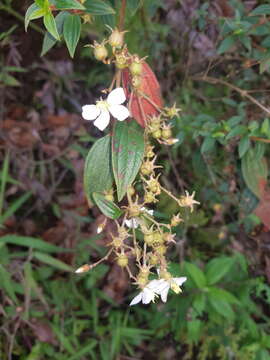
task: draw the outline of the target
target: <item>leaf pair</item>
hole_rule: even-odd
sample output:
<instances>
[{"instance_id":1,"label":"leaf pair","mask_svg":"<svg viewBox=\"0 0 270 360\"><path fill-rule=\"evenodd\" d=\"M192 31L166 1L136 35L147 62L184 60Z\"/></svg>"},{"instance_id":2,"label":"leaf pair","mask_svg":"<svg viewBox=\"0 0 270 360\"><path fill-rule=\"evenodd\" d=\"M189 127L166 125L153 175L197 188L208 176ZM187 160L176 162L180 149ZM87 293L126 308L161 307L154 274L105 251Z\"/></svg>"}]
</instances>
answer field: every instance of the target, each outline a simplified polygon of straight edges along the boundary
<instances>
[{"instance_id":1,"label":"leaf pair","mask_svg":"<svg viewBox=\"0 0 270 360\"><path fill-rule=\"evenodd\" d=\"M128 187L134 180L142 163L144 151L144 143L143 132L136 122L117 122L112 135L108 135L98 140L91 148L86 158L84 174L84 188L88 201L93 201L105 215L111 218L117 218L123 213L113 202L106 200L103 194L112 188L114 181L116 185L118 201L121 201L125 195Z\"/></svg>"}]
</instances>

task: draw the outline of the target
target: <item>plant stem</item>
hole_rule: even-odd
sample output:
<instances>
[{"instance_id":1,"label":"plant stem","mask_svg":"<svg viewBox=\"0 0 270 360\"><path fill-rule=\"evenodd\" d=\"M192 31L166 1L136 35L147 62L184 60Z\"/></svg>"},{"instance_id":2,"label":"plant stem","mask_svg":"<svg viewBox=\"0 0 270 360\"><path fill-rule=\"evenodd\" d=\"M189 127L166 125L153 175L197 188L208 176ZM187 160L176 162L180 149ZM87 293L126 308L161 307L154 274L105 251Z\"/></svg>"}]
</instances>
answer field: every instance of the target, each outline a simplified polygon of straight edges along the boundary
<instances>
[{"instance_id":1,"label":"plant stem","mask_svg":"<svg viewBox=\"0 0 270 360\"><path fill-rule=\"evenodd\" d=\"M23 16L16 11L10 7L5 5L0 2L0 10L2 10L8 13L13 16L19 20L24 23L24 16ZM30 22L29 26L33 29L40 33L44 35L45 33L45 31L41 28L35 24L34 24Z\"/></svg>"},{"instance_id":2,"label":"plant stem","mask_svg":"<svg viewBox=\"0 0 270 360\"><path fill-rule=\"evenodd\" d=\"M124 27L125 16L126 6L126 0L122 0L121 5L119 16L119 21L118 25L119 31L123 31Z\"/></svg>"}]
</instances>

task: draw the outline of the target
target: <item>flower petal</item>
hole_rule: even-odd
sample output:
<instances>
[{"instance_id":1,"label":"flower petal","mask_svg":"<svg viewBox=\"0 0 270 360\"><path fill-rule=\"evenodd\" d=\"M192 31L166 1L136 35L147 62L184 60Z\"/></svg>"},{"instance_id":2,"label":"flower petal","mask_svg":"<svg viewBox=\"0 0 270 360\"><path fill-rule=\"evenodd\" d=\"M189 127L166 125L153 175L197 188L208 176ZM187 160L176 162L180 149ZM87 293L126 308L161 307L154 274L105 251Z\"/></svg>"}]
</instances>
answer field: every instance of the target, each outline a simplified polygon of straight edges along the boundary
<instances>
[{"instance_id":1,"label":"flower petal","mask_svg":"<svg viewBox=\"0 0 270 360\"><path fill-rule=\"evenodd\" d=\"M98 129L102 131L108 126L110 119L110 115L108 111L107 110L103 110L98 117L94 122L94 124Z\"/></svg>"},{"instance_id":2,"label":"flower petal","mask_svg":"<svg viewBox=\"0 0 270 360\"><path fill-rule=\"evenodd\" d=\"M168 282L166 282L166 286L164 286L162 290L160 292L161 300L165 303L167 300L168 293L170 288L170 286Z\"/></svg>"},{"instance_id":3,"label":"flower petal","mask_svg":"<svg viewBox=\"0 0 270 360\"><path fill-rule=\"evenodd\" d=\"M121 105L113 105L109 107L109 110L110 112L117 120L122 121L128 118L130 115L129 111L125 106Z\"/></svg>"},{"instance_id":4,"label":"flower petal","mask_svg":"<svg viewBox=\"0 0 270 360\"><path fill-rule=\"evenodd\" d=\"M115 89L111 91L107 98L107 101L109 105L118 105L123 103L126 99L126 97L123 88L119 87L120 88L115 88Z\"/></svg>"},{"instance_id":5,"label":"flower petal","mask_svg":"<svg viewBox=\"0 0 270 360\"><path fill-rule=\"evenodd\" d=\"M177 284L177 285L181 286L187 279L186 277L181 277L177 278L173 278L173 279Z\"/></svg>"},{"instance_id":6,"label":"flower petal","mask_svg":"<svg viewBox=\"0 0 270 360\"><path fill-rule=\"evenodd\" d=\"M155 297L155 293L151 290L146 287L143 289L142 296L142 303L144 304L148 304L152 301L154 301Z\"/></svg>"},{"instance_id":7,"label":"flower petal","mask_svg":"<svg viewBox=\"0 0 270 360\"><path fill-rule=\"evenodd\" d=\"M138 304L142 299L142 292L141 292L136 296L135 297L131 302L129 305L130 306L132 306Z\"/></svg>"},{"instance_id":8,"label":"flower petal","mask_svg":"<svg viewBox=\"0 0 270 360\"><path fill-rule=\"evenodd\" d=\"M130 218L132 219L127 219L125 220L125 224L127 227L133 229L131 228L135 229L138 228L139 225L136 219L134 218Z\"/></svg>"},{"instance_id":9,"label":"flower petal","mask_svg":"<svg viewBox=\"0 0 270 360\"><path fill-rule=\"evenodd\" d=\"M84 105L82 108L82 117L86 120L95 120L100 114L100 109L95 105Z\"/></svg>"}]
</instances>

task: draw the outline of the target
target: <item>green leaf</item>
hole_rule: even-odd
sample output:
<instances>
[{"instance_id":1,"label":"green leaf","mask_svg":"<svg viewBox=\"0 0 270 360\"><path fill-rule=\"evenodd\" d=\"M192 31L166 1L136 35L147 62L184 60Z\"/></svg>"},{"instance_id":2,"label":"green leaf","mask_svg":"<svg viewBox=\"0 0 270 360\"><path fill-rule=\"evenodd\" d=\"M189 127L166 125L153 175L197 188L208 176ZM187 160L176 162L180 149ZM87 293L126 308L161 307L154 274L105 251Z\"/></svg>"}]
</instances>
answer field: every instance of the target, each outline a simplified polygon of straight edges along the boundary
<instances>
[{"instance_id":1,"label":"green leaf","mask_svg":"<svg viewBox=\"0 0 270 360\"><path fill-rule=\"evenodd\" d=\"M103 194L99 193L93 193L93 198L96 204L104 215L112 219L116 219L120 217L123 213L123 212L114 202L107 200Z\"/></svg>"},{"instance_id":2,"label":"green leaf","mask_svg":"<svg viewBox=\"0 0 270 360\"><path fill-rule=\"evenodd\" d=\"M44 23L44 25L49 33L55 38L55 39L60 40L60 37L57 28L56 24L55 19L51 12L49 12L45 14L43 19Z\"/></svg>"},{"instance_id":3,"label":"green leaf","mask_svg":"<svg viewBox=\"0 0 270 360\"><path fill-rule=\"evenodd\" d=\"M0 288L4 290L5 291L7 296L16 304L18 304L18 300L15 294L14 283L11 278L11 276L9 272L0 264Z\"/></svg>"},{"instance_id":4,"label":"green leaf","mask_svg":"<svg viewBox=\"0 0 270 360\"><path fill-rule=\"evenodd\" d=\"M228 140L236 136L238 136L244 134L247 130L246 126L242 125L236 125L238 126L234 126L233 129L230 130L226 137L226 140Z\"/></svg>"},{"instance_id":5,"label":"green leaf","mask_svg":"<svg viewBox=\"0 0 270 360\"><path fill-rule=\"evenodd\" d=\"M206 295L204 293L200 293L195 296L195 297L192 304L194 309L195 309L199 316L200 315L201 315L205 309L206 303Z\"/></svg>"},{"instance_id":6,"label":"green leaf","mask_svg":"<svg viewBox=\"0 0 270 360\"><path fill-rule=\"evenodd\" d=\"M206 278L202 270L195 265L191 263L187 262L185 262L185 268L188 274L188 276L190 276L196 285L197 287L201 289L206 287Z\"/></svg>"},{"instance_id":7,"label":"green leaf","mask_svg":"<svg viewBox=\"0 0 270 360\"><path fill-rule=\"evenodd\" d=\"M203 325L202 321L196 319L187 322L188 338L188 341L197 343L199 340L201 336L201 331L203 327Z\"/></svg>"},{"instance_id":8,"label":"green leaf","mask_svg":"<svg viewBox=\"0 0 270 360\"><path fill-rule=\"evenodd\" d=\"M270 5L268 4L263 4L257 7L249 14L250 16L265 15L270 15Z\"/></svg>"},{"instance_id":9,"label":"green leaf","mask_svg":"<svg viewBox=\"0 0 270 360\"><path fill-rule=\"evenodd\" d=\"M132 122L123 122L117 121L112 138L112 163L114 176L117 189L118 200L121 201L125 195L128 187L134 180L139 170L142 163L144 152L144 141L143 132L140 126L133 120Z\"/></svg>"},{"instance_id":10,"label":"green leaf","mask_svg":"<svg viewBox=\"0 0 270 360\"><path fill-rule=\"evenodd\" d=\"M207 264L206 269L206 273L207 283L210 285L217 283L220 280L229 272L232 266L235 262L235 261L234 257L221 257L219 258L215 258L213 259Z\"/></svg>"},{"instance_id":11,"label":"green leaf","mask_svg":"<svg viewBox=\"0 0 270 360\"><path fill-rule=\"evenodd\" d=\"M242 158L245 154L249 148L250 147L250 143L249 136L247 135L243 137L242 137L240 141L238 146L238 150L239 158Z\"/></svg>"},{"instance_id":12,"label":"green leaf","mask_svg":"<svg viewBox=\"0 0 270 360\"><path fill-rule=\"evenodd\" d=\"M250 148L243 157L241 163L242 173L246 184L249 189L259 198L261 197L263 188L267 180L268 170L266 159L263 157L259 157L254 150Z\"/></svg>"},{"instance_id":13,"label":"green leaf","mask_svg":"<svg viewBox=\"0 0 270 360\"><path fill-rule=\"evenodd\" d=\"M112 136L108 135L98 140L97 140L90 150L87 156L85 161L84 176L84 191L89 202L92 198L92 193L96 192L100 192L102 193L112 188L113 182L113 174L111 162L111 137Z\"/></svg>"},{"instance_id":14,"label":"green leaf","mask_svg":"<svg viewBox=\"0 0 270 360\"><path fill-rule=\"evenodd\" d=\"M115 10L106 2L101 0L87 0L84 4L86 11L86 13L89 13L93 15L102 15L115 14Z\"/></svg>"},{"instance_id":15,"label":"green leaf","mask_svg":"<svg viewBox=\"0 0 270 360\"><path fill-rule=\"evenodd\" d=\"M216 142L216 139L213 138L209 136L210 137L205 137L201 147L201 152L203 153L211 151L213 149Z\"/></svg>"},{"instance_id":16,"label":"green leaf","mask_svg":"<svg viewBox=\"0 0 270 360\"><path fill-rule=\"evenodd\" d=\"M77 0L55 0L53 2L58 10L83 10L86 8Z\"/></svg>"},{"instance_id":17,"label":"green leaf","mask_svg":"<svg viewBox=\"0 0 270 360\"><path fill-rule=\"evenodd\" d=\"M13 202L4 213L1 217L0 215L0 225L2 224L20 208L32 195L32 192L27 192L15 200Z\"/></svg>"},{"instance_id":18,"label":"green leaf","mask_svg":"<svg viewBox=\"0 0 270 360\"><path fill-rule=\"evenodd\" d=\"M218 48L217 53L220 55L224 53L229 50L234 45L236 41L235 36L231 36L233 35L229 36L224 39L223 39Z\"/></svg>"},{"instance_id":19,"label":"green leaf","mask_svg":"<svg viewBox=\"0 0 270 360\"><path fill-rule=\"evenodd\" d=\"M63 33L64 37L66 43L71 57L73 58L75 51L77 45L80 37L81 29L81 21L80 16L76 15L74 15L68 14L70 15L65 18L63 29Z\"/></svg>"},{"instance_id":20,"label":"green leaf","mask_svg":"<svg viewBox=\"0 0 270 360\"><path fill-rule=\"evenodd\" d=\"M44 0L34 0L37 6L39 6L41 8L45 7L44 6Z\"/></svg>"},{"instance_id":21,"label":"green leaf","mask_svg":"<svg viewBox=\"0 0 270 360\"><path fill-rule=\"evenodd\" d=\"M219 297L221 296L216 296L216 293L214 292L209 292L209 294L208 299L211 305L218 314L229 320L233 320L235 315L234 316L234 312L230 304L225 300L221 298Z\"/></svg>"},{"instance_id":22,"label":"green leaf","mask_svg":"<svg viewBox=\"0 0 270 360\"><path fill-rule=\"evenodd\" d=\"M33 255L33 257L46 264L56 268L60 270L71 272L73 272L73 268L63 262L55 258L50 255L39 252L34 252Z\"/></svg>"},{"instance_id":23,"label":"green leaf","mask_svg":"<svg viewBox=\"0 0 270 360\"><path fill-rule=\"evenodd\" d=\"M40 18L40 17L44 16L46 10L42 9L34 3L27 9L25 16L25 30L26 32L30 21L36 19Z\"/></svg>"},{"instance_id":24,"label":"green leaf","mask_svg":"<svg viewBox=\"0 0 270 360\"><path fill-rule=\"evenodd\" d=\"M3 244L9 244L18 246L27 247L35 249L46 252L67 252L67 249L63 248L50 244L47 242L37 238L22 236L16 235L10 234L12 235L7 235L0 237L0 245Z\"/></svg>"},{"instance_id":25,"label":"green leaf","mask_svg":"<svg viewBox=\"0 0 270 360\"><path fill-rule=\"evenodd\" d=\"M47 31L45 34L43 41L41 56L43 56L56 44L57 40ZM63 27L65 18L69 15L69 13L65 11L61 12L55 17L55 19L57 30L60 36L63 32Z\"/></svg>"}]
</instances>

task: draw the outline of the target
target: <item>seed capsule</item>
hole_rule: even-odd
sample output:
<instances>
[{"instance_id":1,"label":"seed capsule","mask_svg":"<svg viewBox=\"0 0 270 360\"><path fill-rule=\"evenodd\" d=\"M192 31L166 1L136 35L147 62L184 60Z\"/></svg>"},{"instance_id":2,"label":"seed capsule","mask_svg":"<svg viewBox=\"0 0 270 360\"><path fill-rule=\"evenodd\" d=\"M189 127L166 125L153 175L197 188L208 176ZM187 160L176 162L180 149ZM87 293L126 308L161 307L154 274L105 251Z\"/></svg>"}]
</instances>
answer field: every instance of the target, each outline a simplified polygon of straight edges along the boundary
<instances>
[{"instance_id":1,"label":"seed capsule","mask_svg":"<svg viewBox=\"0 0 270 360\"><path fill-rule=\"evenodd\" d=\"M123 46L124 42L124 32L120 32L117 28L113 30L108 40L109 44L113 47L117 48L121 48Z\"/></svg>"},{"instance_id":2,"label":"seed capsule","mask_svg":"<svg viewBox=\"0 0 270 360\"><path fill-rule=\"evenodd\" d=\"M138 58L137 58L130 64L129 69L130 71L133 76L140 75L142 74L142 68L143 70L142 64Z\"/></svg>"},{"instance_id":3,"label":"seed capsule","mask_svg":"<svg viewBox=\"0 0 270 360\"><path fill-rule=\"evenodd\" d=\"M117 263L120 267L126 267L128 264L128 257L124 254L120 254L119 256L118 254Z\"/></svg>"},{"instance_id":4,"label":"seed capsule","mask_svg":"<svg viewBox=\"0 0 270 360\"><path fill-rule=\"evenodd\" d=\"M104 61L107 57L108 56L108 52L104 44L105 43L97 44L99 43L95 43L94 46L94 55L96 59L100 61Z\"/></svg>"}]
</instances>

